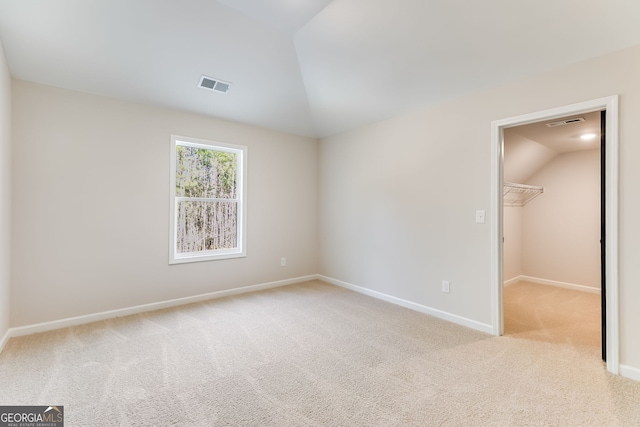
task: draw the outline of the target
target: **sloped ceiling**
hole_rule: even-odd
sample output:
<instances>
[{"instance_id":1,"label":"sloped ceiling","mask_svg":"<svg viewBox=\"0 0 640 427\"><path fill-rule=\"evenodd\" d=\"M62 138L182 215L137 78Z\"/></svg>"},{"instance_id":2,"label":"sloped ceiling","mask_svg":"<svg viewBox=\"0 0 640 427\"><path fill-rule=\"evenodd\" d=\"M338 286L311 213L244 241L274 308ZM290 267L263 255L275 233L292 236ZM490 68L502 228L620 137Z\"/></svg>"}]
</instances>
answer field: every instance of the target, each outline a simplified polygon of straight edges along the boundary
<instances>
[{"instance_id":1,"label":"sloped ceiling","mask_svg":"<svg viewBox=\"0 0 640 427\"><path fill-rule=\"evenodd\" d=\"M470 92L631 46L640 44L640 2L633 0L486 0L481 2L465 0L217 0L0 0L0 34L11 72L17 78L89 93L171 107L307 136L324 137ZM202 74L234 83L226 95L203 90L196 86Z\"/></svg>"},{"instance_id":2,"label":"sloped ceiling","mask_svg":"<svg viewBox=\"0 0 640 427\"><path fill-rule=\"evenodd\" d=\"M571 116L558 119L545 121L504 129L504 163L503 180L509 182L526 184L531 177L543 168L558 155L578 151L598 149L601 143L600 120L600 111ZM585 121L559 126L550 127L546 124L568 119L581 118ZM595 138L588 140L582 140L581 136L586 134L594 134Z\"/></svg>"}]
</instances>

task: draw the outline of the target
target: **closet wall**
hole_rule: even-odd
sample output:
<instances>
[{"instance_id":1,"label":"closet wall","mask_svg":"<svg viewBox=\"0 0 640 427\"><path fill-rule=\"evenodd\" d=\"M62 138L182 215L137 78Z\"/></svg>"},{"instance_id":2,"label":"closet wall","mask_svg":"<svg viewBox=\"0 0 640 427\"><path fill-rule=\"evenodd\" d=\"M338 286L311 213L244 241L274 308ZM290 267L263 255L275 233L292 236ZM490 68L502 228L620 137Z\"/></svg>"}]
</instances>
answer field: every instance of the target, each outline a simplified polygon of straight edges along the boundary
<instances>
[{"instance_id":1,"label":"closet wall","mask_svg":"<svg viewBox=\"0 0 640 427\"><path fill-rule=\"evenodd\" d=\"M523 276L536 279L599 289L600 281L600 151L597 149L560 154L522 183L544 187L544 193L522 207L504 207L504 280L508 281Z\"/></svg>"},{"instance_id":2,"label":"closet wall","mask_svg":"<svg viewBox=\"0 0 640 427\"><path fill-rule=\"evenodd\" d=\"M504 238L503 255L503 277L505 282L513 281L523 274L522 265L522 213L525 207L513 207L505 206L503 213L503 225L504 229L503 234Z\"/></svg>"}]
</instances>

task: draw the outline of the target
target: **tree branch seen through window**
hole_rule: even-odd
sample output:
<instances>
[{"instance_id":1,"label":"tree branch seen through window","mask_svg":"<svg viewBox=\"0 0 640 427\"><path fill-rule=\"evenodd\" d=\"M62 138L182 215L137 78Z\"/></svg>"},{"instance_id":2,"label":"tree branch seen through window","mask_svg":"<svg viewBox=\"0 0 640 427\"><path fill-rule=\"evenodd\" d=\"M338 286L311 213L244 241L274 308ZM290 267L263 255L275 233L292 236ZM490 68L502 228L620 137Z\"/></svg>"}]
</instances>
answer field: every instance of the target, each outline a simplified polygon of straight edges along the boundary
<instances>
[{"instance_id":1,"label":"tree branch seen through window","mask_svg":"<svg viewBox=\"0 0 640 427\"><path fill-rule=\"evenodd\" d=\"M243 159L247 148L233 148L227 145L211 145L182 140L174 137L173 152L173 195L172 214L173 257L178 259L199 258L206 256L212 259L235 253L243 253L241 238L241 222L243 206L242 193L242 177Z\"/></svg>"}]
</instances>

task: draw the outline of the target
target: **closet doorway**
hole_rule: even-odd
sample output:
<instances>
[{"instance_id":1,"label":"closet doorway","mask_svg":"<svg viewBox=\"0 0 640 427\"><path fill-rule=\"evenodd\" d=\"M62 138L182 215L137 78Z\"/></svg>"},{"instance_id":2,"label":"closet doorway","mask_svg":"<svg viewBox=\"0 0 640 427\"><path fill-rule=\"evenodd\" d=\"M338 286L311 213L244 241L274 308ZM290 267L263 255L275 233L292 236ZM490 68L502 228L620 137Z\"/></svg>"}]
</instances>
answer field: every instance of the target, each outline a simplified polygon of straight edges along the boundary
<instances>
[{"instance_id":1,"label":"closet doorway","mask_svg":"<svg viewBox=\"0 0 640 427\"><path fill-rule=\"evenodd\" d=\"M591 352L601 351L604 359L606 340L601 338L606 318L601 310L602 273L606 270L601 258L603 235L602 219L604 202L601 192L601 167L604 163L601 154L601 120L602 110L547 121L543 121L504 129L503 194L503 262L505 335L578 347Z\"/></svg>"},{"instance_id":2,"label":"closet doorway","mask_svg":"<svg viewBox=\"0 0 640 427\"><path fill-rule=\"evenodd\" d=\"M618 347L617 214L617 95L546 111L492 122L492 192L493 208L491 216L492 232L492 326L496 335L502 335L505 329L504 306L504 285L524 280L592 292L592 298L602 288L602 356L606 358L608 371L617 374L619 365ZM581 237L575 233L581 225L591 233ZM579 138L585 133L596 134L590 141ZM569 145L579 140L583 145L573 149ZM569 211L554 208L554 204L569 207ZM599 244L601 231L607 237ZM520 236L513 232L520 227L522 231ZM600 135L607 142L601 146ZM519 244L520 250L512 250ZM552 141L557 132L557 141Z\"/></svg>"}]
</instances>

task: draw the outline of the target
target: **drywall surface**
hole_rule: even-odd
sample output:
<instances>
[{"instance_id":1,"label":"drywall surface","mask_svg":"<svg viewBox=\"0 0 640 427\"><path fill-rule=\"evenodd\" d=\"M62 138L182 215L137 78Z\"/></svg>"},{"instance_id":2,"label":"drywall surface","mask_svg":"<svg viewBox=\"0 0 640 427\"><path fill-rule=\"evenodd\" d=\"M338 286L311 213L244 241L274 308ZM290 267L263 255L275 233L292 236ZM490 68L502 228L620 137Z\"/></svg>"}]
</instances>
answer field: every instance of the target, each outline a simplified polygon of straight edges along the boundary
<instances>
[{"instance_id":1,"label":"drywall surface","mask_svg":"<svg viewBox=\"0 0 640 427\"><path fill-rule=\"evenodd\" d=\"M636 183L640 181L640 144L635 143L640 137L640 78L640 45L628 49L440 104L322 140L320 148L320 252L321 274L352 284L388 294L483 323L491 324L491 237L489 224L475 224L475 209L487 209L487 219L491 213L491 127L493 121L612 95L620 94L620 178L619 235L621 363L640 369L640 344L636 332L640 319L640 286L640 265L637 261L640 250L640 201ZM443 278L451 281L451 294L440 292Z\"/></svg>"},{"instance_id":2,"label":"drywall surface","mask_svg":"<svg viewBox=\"0 0 640 427\"><path fill-rule=\"evenodd\" d=\"M11 239L11 113L11 79L1 42L0 45L0 340L9 329L10 315L10 265L11 249L10 245Z\"/></svg>"},{"instance_id":3,"label":"drywall surface","mask_svg":"<svg viewBox=\"0 0 640 427\"><path fill-rule=\"evenodd\" d=\"M14 137L13 167L14 215L12 306L11 323L14 327L297 277L317 273L317 140L295 136L178 111L135 104L14 80L13 85L13 115ZM248 146L247 254L245 258L173 265L169 265L169 169L172 134ZM280 257L287 257L287 267L280 267Z\"/></svg>"},{"instance_id":4,"label":"drywall surface","mask_svg":"<svg viewBox=\"0 0 640 427\"><path fill-rule=\"evenodd\" d=\"M505 206L503 212L503 235L504 239L503 248L503 278L505 282L523 274L522 265L522 260L523 210L527 207L513 207Z\"/></svg>"},{"instance_id":5,"label":"drywall surface","mask_svg":"<svg viewBox=\"0 0 640 427\"><path fill-rule=\"evenodd\" d=\"M503 181L515 183L523 183L552 159L558 155L557 152L537 142L517 134L513 131L518 128L509 128L504 130L504 140Z\"/></svg>"},{"instance_id":6,"label":"drywall surface","mask_svg":"<svg viewBox=\"0 0 640 427\"><path fill-rule=\"evenodd\" d=\"M523 243L522 252L522 266L524 275L543 279L568 283L600 289L600 150L590 150L559 155L538 172L526 183L545 187L544 193L523 207L522 234Z\"/></svg>"}]
</instances>

